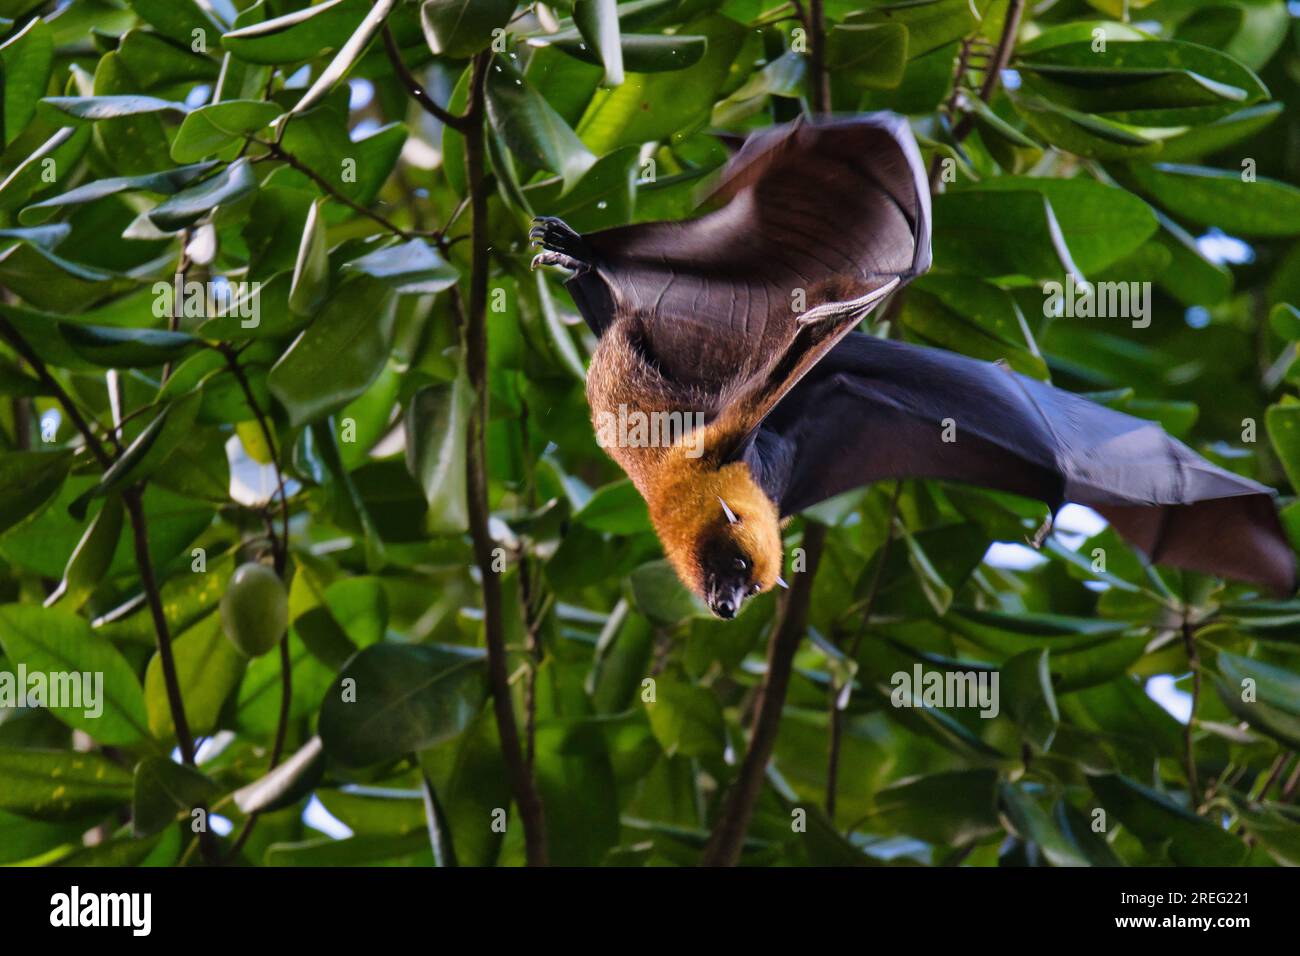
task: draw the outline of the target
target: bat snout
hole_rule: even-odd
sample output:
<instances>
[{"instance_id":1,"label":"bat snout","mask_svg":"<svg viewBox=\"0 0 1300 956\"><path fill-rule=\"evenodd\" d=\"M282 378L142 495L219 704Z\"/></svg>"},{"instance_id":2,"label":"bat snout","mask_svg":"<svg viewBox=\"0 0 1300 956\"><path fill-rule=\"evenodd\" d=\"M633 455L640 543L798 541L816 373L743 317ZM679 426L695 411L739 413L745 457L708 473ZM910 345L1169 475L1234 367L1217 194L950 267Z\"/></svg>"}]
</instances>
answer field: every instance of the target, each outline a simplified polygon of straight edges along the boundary
<instances>
[{"instance_id":1,"label":"bat snout","mask_svg":"<svg viewBox=\"0 0 1300 956\"><path fill-rule=\"evenodd\" d=\"M710 589L707 601L710 611L717 617L724 620L733 619L739 612L747 592L743 587L723 585Z\"/></svg>"}]
</instances>

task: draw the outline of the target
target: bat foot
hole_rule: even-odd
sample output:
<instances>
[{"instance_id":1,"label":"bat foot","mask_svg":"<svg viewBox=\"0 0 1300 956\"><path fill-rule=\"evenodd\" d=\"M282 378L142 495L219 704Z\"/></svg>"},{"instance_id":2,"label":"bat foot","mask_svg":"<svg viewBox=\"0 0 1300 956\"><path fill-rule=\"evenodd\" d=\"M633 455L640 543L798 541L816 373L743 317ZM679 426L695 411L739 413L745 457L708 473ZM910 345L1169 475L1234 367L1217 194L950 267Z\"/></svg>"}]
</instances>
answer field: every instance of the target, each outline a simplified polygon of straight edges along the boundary
<instances>
[{"instance_id":1,"label":"bat foot","mask_svg":"<svg viewBox=\"0 0 1300 956\"><path fill-rule=\"evenodd\" d=\"M555 266L577 272L584 268L584 264L562 253L551 251L543 251L534 256L531 262L531 269L535 270L543 266Z\"/></svg>"},{"instance_id":2,"label":"bat foot","mask_svg":"<svg viewBox=\"0 0 1300 956\"><path fill-rule=\"evenodd\" d=\"M543 216L535 218L529 232L530 241L548 251L561 254L580 263L589 262L590 258L586 245L581 236L564 222L556 217Z\"/></svg>"}]
</instances>

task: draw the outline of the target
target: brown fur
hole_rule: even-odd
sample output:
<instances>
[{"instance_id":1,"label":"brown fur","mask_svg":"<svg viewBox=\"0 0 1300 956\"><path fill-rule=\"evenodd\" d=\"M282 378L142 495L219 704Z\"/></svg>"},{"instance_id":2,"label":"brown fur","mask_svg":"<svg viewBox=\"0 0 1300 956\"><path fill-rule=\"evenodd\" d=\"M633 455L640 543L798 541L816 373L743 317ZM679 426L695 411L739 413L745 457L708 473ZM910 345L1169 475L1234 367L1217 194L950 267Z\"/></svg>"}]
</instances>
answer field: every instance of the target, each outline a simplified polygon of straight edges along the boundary
<instances>
[{"instance_id":1,"label":"brown fur","mask_svg":"<svg viewBox=\"0 0 1300 956\"><path fill-rule=\"evenodd\" d=\"M753 564L753 580L765 591L774 585L781 569L782 549L778 509L752 478L748 466L741 462L722 463L716 450L729 446L732 436L724 433L721 421L704 426L703 455L692 457L689 445L680 441L669 447L611 445L605 449L628 475L645 500L667 558L687 586L702 596L705 587L698 554L701 543L710 533L728 535ZM716 398L676 385L662 376L642 347L635 317L620 317L601 338L588 372L587 392L594 425L606 414L618 416L620 406L640 412L702 412L707 418L714 418ZM718 498L722 498L740 520L730 525Z\"/></svg>"}]
</instances>

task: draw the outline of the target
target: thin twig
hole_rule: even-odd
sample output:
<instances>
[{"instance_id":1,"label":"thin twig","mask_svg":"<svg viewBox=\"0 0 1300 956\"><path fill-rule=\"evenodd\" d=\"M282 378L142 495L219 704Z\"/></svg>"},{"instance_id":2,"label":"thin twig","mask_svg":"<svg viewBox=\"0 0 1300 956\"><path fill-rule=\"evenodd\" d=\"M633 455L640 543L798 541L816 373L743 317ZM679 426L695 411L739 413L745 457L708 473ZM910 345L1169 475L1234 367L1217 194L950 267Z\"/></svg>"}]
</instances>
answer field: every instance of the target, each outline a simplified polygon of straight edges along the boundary
<instances>
[{"instance_id":1,"label":"thin twig","mask_svg":"<svg viewBox=\"0 0 1300 956\"><path fill-rule=\"evenodd\" d=\"M273 521L267 516L266 526L272 549L275 572L283 580L286 571L290 531L290 514L285 481L280 461L279 449L267 414L261 409L244 370L238 361L238 354L227 345L220 349L253 414L268 448L275 473L281 506L282 532L277 535ZM292 663L288 634L284 634L280 642L281 696L278 720L267 772L276 769L283 753L291 711L293 683L292 678ZM232 860L243 848L260 818L260 812L254 811L245 821L227 856L227 860Z\"/></svg>"},{"instance_id":2,"label":"thin twig","mask_svg":"<svg viewBox=\"0 0 1300 956\"><path fill-rule=\"evenodd\" d=\"M1200 697L1201 683L1200 663L1192 626L1185 610L1181 627L1184 645L1192 673L1193 684L1192 691L1191 711L1184 729L1184 744L1186 771L1189 793L1189 805L1194 808L1200 807L1201 801L1194 747L1194 725Z\"/></svg>"},{"instance_id":3,"label":"thin twig","mask_svg":"<svg viewBox=\"0 0 1300 956\"><path fill-rule=\"evenodd\" d=\"M814 114L824 114L830 107L831 100L829 76L825 62L826 31L823 0L809 0L806 21L809 38L810 67L809 74L811 108Z\"/></svg>"},{"instance_id":4,"label":"thin twig","mask_svg":"<svg viewBox=\"0 0 1300 956\"><path fill-rule=\"evenodd\" d=\"M463 133L469 126L468 117L455 115L438 104L432 99L419 81L410 71L403 61L400 50L388 24L386 22L382 31L385 48L391 64L413 99L427 112L439 121L452 128Z\"/></svg>"},{"instance_id":5,"label":"thin twig","mask_svg":"<svg viewBox=\"0 0 1300 956\"><path fill-rule=\"evenodd\" d=\"M1003 27L995 53L987 67L978 97L986 103L990 102L999 85L1002 71L1008 66L1014 47L1026 0L1010 0ZM969 113L961 119L953 130L952 139L954 145L959 145L974 128L974 115ZM929 178L932 193L937 191L940 180L941 159L936 155L931 166ZM957 77L959 83L970 55L969 47L963 45L961 63ZM956 104L955 91L951 102Z\"/></svg>"},{"instance_id":6,"label":"thin twig","mask_svg":"<svg viewBox=\"0 0 1300 956\"><path fill-rule=\"evenodd\" d=\"M548 859L542 801L523 757L510 689L502 614L501 578L493 566L494 543L489 528L488 480L485 433L488 416L487 344L486 315L489 259L488 255L486 163L483 125L485 80L492 54L484 51L473 60L467 127L464 138L467 178L471 201L471 266L465 322L466 367L474 398L467 439L467 480L469 523L475 559L480 572L484 609L484 629L490 691L508 780L523 823L526 858L529 865L545 865Z\"/></svg>"},{"instance_id":7,"label":"thin twig","mask_svg":"<svg viewBox=\"0 0 1300 956\"><path fill-rule=\"evenodd\" d=\"M106 469L112 465L113 459L99 440L65 389L50 373L44 363L8 319L0 316L0 334L31 367L39 380L53 396L62 408L75 429L81 434L88 448L102 467Z\"/></svg>"},{"instance_id":8,"label":"thin twig","mask_svg":"<svg viewBox=\"0 0 1300 956\"><path fill-rule=\"evenodd\" d=\"M273 159L283 162L311 179L332 197L391 232L405 239L418 238L415 232L401 228L386 218L352 199L338 189L327 179L287 151L279 143L260 140L255 141L268 150L267 154L254 160L255 162L267 159Z\"/></svg>"}]
</instances>

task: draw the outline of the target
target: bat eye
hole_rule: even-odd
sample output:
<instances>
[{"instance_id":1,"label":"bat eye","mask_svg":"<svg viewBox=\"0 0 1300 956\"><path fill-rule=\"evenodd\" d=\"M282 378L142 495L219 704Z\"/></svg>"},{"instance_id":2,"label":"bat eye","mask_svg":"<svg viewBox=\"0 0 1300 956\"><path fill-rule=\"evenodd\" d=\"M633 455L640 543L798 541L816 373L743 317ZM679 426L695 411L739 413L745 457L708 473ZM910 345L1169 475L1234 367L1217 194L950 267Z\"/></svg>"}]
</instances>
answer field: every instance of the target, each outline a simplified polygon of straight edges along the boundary
<instances>
[{"instance_id":1,"label":"bat eye","mask_svg":"<svg viewBox=\"0 0 1300 956\"><path fill-rule=\"evenodd\" d=\"M750 591L751 594L757 594L761 589L761 585L758 583L756 583L751 586Z\"/></svg>"},{"instance_id":2,"label":"bat eye","mask_svg":"<svg viewBox=\"0 0 1300 956\"><path fill-rule=\"evenodd\" d=\"M736 558L734 562L735 568L741 571L747 570L748 565L745 559L741 558Z\"/></svg>"}]
</instances>

